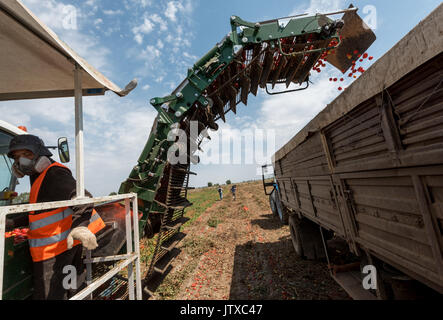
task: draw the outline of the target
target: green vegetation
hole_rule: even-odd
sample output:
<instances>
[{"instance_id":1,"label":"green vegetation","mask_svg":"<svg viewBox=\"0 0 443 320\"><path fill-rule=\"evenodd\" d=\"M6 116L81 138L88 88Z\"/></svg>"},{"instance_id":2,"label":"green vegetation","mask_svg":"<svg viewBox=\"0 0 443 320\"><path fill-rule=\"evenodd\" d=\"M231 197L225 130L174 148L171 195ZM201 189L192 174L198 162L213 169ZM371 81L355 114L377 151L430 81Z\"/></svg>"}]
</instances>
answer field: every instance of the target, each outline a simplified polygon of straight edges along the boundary
<instances>
[{"instance_id":1,"label":"green vegetation","mask_svg":"<svg viewBox=\"0 0 443 320\"><path fill-rule=\"evenodd\" d=\"M183 243L183 246L188 254L194 258L200 258L202 254L203 254L208 251L215 246L214 245L214 244L210 239L203 237L200 236L195 238L185 239Z\"/></svg>"},{"instance_id":2,"label":"green vegetation","mask_svg":"<svg viewBox=\"0 0 443 320\"><path fill-rule=\"evenodd\" d=\"M211 218L210 218L207 223L208 225L209 226L213 228L216 228L217 226L220 222L220 220L219 219Z\"/></svg>"},{"instance_id":3,"label":"green vegetation","mask_svg":"<svg viewBox=\"0 0 443 320\"><path fill-rule=\"evenodd\" d=\"M231 184L231 180L227 180L226 183L226 185L230 185Z\"/></svg>"},{"instance_id":4,"label":"green vegetation","mask_svg":"<svg viewBox=\"0 0 443 320\"><path fill-rule=\"evenodd\" d=\"M213 185L213 183L212 182L208 182L207 186L208 184L208 187L212 187Z\"/></svg>"},{"instance_id":5,"label":"green vegetation","mask_svg":"<svg viewBox=\"0 0 443 320\"><path fill-rule=\"evenodd\" d=\"M29 202L29 197L30 193L29 192L25 192L20 194L15 198L12 200L12 204L16 204L27 203Z\"/></svg>"},{"instance_id":6,"label":"green vegetation","mask_svg":"<svg viewBox=\"0 0 443 320\"><path fill-rule=\"evenodd\" d=\"M203 188L193 192L189 192L188 196L188 200L193 204L190 208L186 209L185 214L186 217L191 218L188 222L184 224L184 227L193 223L201 214L205 212L205 210L213 205L218 198L218 194L216 189L212 188Z\"/></svg>"}]
</instances>

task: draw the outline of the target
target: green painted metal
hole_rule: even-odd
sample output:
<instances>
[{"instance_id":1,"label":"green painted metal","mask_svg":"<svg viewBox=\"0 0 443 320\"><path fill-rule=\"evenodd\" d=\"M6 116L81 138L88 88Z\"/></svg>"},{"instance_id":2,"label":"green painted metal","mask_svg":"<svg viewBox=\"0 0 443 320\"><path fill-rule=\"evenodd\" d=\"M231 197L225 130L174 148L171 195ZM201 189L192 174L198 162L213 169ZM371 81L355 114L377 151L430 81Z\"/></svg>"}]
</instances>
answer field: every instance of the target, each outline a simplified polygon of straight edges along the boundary
<instances>
[{"instance_id":1,"label":"green painted metal","mask_svg":"<svg viewBox=\"0 0 443 320\"><path fill-rule=\"evenodd\" d=\"M27 240L18 244L14 244L14 237L5 238L4 276L3 279L3 300L22 300L30 298L32 295L33 289L32 266L32 261Z\"/></svg>"}]
</instances>

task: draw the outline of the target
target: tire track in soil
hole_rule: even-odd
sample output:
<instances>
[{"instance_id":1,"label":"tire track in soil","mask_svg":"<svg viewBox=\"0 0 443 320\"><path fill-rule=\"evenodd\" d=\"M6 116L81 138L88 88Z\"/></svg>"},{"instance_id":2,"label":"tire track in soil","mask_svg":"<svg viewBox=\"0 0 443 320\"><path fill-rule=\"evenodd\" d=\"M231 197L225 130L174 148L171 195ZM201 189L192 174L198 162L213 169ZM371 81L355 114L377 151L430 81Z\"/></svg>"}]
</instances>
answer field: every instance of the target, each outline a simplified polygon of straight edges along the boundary
<instances>
[{"instance_id":1,"label":"tire track in soil","mask_svg":"<svg viewBox=\"0 0 443 320\"><path fill-rule=\"evenodd\" d=\"M226 194L222 201L218 201L204 212L195 222L184 230L187 241L182 242L178 247L183 250L173 263L174 267L170 274L178 272L194 261L196 267L187 275L174 299L181 300L226 300L255 299L259 300L302 299L351 299L344 291L330 276L324 262L305 261L295 256L290 237L289 226L281 226L277 218L273 217L269 205L268 197L263 193L261 181L251 183L237 184L237 200L233 201L230 194ZM185 244L191 241L205 241L208 246L201 256L193 258ZM208 221L215 218L222 221L214 228L209 226Z\"/></svg>"}]
</instances>

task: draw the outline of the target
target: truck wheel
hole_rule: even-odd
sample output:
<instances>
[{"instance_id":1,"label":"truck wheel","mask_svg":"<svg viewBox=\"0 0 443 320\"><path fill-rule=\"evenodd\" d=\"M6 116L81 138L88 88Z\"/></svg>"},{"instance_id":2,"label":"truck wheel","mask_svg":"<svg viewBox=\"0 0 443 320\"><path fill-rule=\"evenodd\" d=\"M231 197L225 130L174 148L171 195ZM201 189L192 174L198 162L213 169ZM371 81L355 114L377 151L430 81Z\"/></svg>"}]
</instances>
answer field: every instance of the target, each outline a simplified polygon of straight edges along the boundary
<instances>
[{"instance_id":1,"label":"truck wheel","mask_svg":"<svg viewBox=\"0 0 443 320\"><path fill-rule=\"evenodd\" d=\"M275 200L277 212L280 222L284 225L288 225L289 214L288 211L281 202L279 192L275 191Z\"/></svg>"},{"instance_id":2,"label":"truck wheel","mask_svg":"<svg viewBox=\"0 0 443 320\"><path fill-rule=\"evenodd\" d=\"M291 237L294 247L296 254L305 259L312 260L318 260L322 259L326 257L319 227L320 226L306 218L300 219L296 216L291 215L289 219Z\"/></svg>"},{"instance_id":3,"label":"truck wheel","mask_svg":"<svg viewBox=\"0 0 443 320\"><path fill-rule=\"evenodd\" d=\"M275 200L274 201L275 189L269 196L270 207L273 215L276 217L278 216Z\"/></svg>"},{"instance_id":4,"label":"truck wheel","mask_svg":"<svg viewBox=\"0 0 443 320\"><path fill-rule=\"evenodd\" d=\"M304 258L303 253L303 249L301 241L300 232L299 221L296 221L300 219L298 219L293 216L289 216L289 225L292 242L295 251L297 256L303 258Z\"/></svg>"}]
</instances>

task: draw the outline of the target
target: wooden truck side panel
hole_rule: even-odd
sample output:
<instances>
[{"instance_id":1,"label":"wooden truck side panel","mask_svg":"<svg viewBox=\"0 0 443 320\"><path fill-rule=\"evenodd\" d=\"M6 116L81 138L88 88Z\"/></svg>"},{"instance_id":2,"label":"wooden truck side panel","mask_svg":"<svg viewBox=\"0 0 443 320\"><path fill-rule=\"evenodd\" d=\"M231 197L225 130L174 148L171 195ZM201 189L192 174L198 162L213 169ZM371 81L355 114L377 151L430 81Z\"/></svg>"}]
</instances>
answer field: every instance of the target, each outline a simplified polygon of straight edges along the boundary
<instances>
[{"instance_id":1,"label":"wooden truck side panel","mask_svg":"<svg viewBox=\"0 0 443 320\"><path fill-rule=\"evenodd\" d=\"M280 188L282 203L296 213L303 216L336 233L348 241L351 249L358 254L359 249L366 250L405 273L443 293L443 84L443 54L441 53L406 75L389 87L363 102L330 124L316 132L310 132L308 138L291 150L286 149L285 155L274 163L276 176Z\"/></svg>"}]
</instances>

